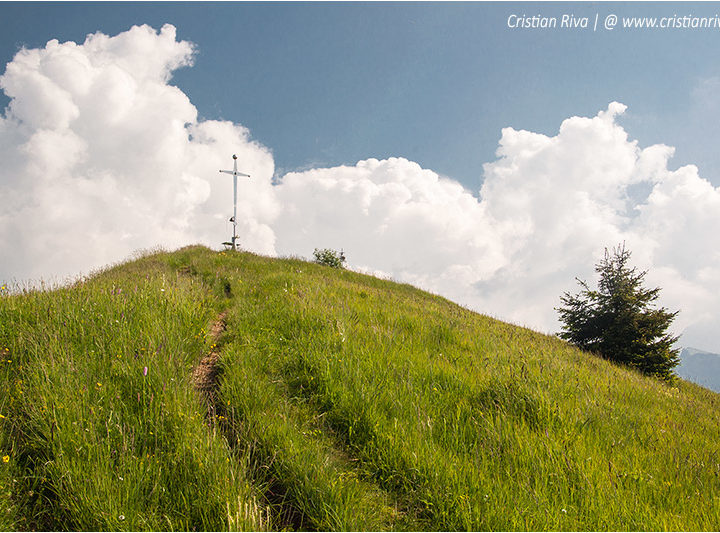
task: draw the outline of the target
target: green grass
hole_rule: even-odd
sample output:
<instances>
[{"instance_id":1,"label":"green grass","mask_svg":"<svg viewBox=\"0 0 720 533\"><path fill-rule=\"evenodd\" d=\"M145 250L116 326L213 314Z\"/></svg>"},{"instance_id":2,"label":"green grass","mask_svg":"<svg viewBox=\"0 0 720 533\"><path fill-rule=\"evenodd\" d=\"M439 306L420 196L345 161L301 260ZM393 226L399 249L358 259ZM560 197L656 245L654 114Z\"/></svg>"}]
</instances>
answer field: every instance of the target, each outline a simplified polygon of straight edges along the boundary
<instances>
[{"instance_id":1,"label":"green grass","mask_svg":"<svg viewBox=\"0 0 720 533\"><path fill-rule=\"evenodd\" d=\"M44 292L2 292L0 306L0 382L7 394L0 401L0 454L9 460L0 464L0 529L141 530L303 529L348 530L716 530L720 522L720 404L716 394L680 380L673 387L583 353L557 339L483 316L411 287L293 259L276 260L243 253L215 253L199 246L172 253L160 253L104 271L75 286ZM191 380L193 366L211 349L219 351L219 374L212 418ZM218 339L210 336L211 326L223 310L227 327Z\"/></svg>"},{"instance_id":2,"label":"green grass","mask_svg":"<svg viewBox=\"0 0 720 533\"><path fill-rule=\"evenodd\" d=\"M193 365L206 347L205 330L215 314L211 292L196 280L176 274L158 256L100 274L88 282L50 292L36 292L2 297L0 308L0 346L5 352L0 378L7 393L0 403L3 454L10 458L1 471L0 506L8 509L3 529L157 530L201 528L208 530L225 529L229 525L251 529L264 527L259 507L252 506L256 495L245 475L243 458L230 456L226 441L207 429L201 406L188 379Z\"/></svg>"}]
</instances>

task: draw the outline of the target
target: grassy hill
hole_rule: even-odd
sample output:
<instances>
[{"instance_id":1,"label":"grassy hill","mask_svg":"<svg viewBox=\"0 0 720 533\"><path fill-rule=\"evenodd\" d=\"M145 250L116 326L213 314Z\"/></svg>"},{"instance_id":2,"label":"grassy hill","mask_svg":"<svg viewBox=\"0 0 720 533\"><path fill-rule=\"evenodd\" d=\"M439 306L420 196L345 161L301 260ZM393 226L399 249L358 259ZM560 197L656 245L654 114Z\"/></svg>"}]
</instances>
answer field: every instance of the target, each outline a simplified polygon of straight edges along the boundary
<instances>
[{"instance_id":1,"label":"grassy hill","mask_svg":"<svg viewBox=\"0 0 720 533\"><path fill-rule=\"evenodd\" d=\"M682 380L674 388L581 352L554 338L480 315L412 287L297 260L282 260L191 247L172 253L158 253L107 270L73 286L45 292L7 293L0 296L0 423L0 530L221 530L225 529L418 530L717 530L720 525L720 396Z\"/></svg>"}]
</instances>

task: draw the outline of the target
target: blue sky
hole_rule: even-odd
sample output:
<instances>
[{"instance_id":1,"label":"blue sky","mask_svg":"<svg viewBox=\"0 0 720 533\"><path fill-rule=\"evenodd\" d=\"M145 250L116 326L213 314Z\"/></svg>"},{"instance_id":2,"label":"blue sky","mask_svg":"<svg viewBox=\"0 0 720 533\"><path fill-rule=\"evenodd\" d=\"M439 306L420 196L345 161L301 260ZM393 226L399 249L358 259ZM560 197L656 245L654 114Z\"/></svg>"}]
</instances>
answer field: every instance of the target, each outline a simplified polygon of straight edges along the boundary
<instances>
[{"instance_id":1,"label":"blue sky","mask_svg":"<svg viewBox=\"0 0 720 533\"><path fill-rule=\"evenodd\" d=\"M238 228L242 249L268 255L312 257L313 248L344 248L350 268L409 283L441 294L473 309L546 332L555 332L560 294L576 289L575 278L591 280L604 250L625 242L639 268L648 270L648 283L662 288L661 305L680 311L674 327L683 345L720 353L720 256L715 239L720 230L720 60L720 3L213 3L177 2L121 3L4 3L0 3L0 200L0 281L70 278L159 245L172 249L197 242L218 249L231 233L232 183L217 174L238 153L240 169L253 177L238 184ZM718 28L629 29L621 24L628 17L684 18L710 17ZM512 28L509 17L588 18L589 28ZM621 22L613 30L603 28L613 14Z\"/></svg>"},{"instance_id":2,"label":"blue sky","mask_svg":"<svg viewBox=\"0 0 720 533\"><path fill-rule=\"evenodd\" d=\"M177 26L178 38L196 43L195 66L177 71L172 81L188 95L203 117L237 121L250 128L253 137L272 149L279 175L284 170L353 163L367 157L403 156L459 181L475 192L482 181L482 164L493 160L502 127L510 126L553 135L563 119L574 115L591 116L615 99L629 106L621 121L631 136L646 145L661 142L677 147L673 164L697 163L706 178L719 185L720 159L712 138L720 133L716 108L712 120L702 110L697 92L703 81L720 76L717 51L720 46L720 30L622 30L609 31L508 29L508 15L581 16L668 16L684 14L710 16L720 13L717 3L307 3L5 3L0 6L0 59L7 64L20 46L36 47L53 38L82 42L88 33L101 31L111 36L143 22L159 29L165 22Z\"/></svg>"}]
</instances>

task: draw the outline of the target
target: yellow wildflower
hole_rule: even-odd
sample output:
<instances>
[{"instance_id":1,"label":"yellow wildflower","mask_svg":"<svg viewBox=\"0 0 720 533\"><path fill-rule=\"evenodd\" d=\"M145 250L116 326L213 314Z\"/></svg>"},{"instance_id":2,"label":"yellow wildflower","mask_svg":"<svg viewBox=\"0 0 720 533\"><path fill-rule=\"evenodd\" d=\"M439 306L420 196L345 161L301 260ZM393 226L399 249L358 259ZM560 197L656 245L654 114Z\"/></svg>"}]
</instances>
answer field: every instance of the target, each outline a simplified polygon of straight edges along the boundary
<instances>
[{"instance_id":1,"label":"yellow wildflower","mask_svg":"<svg viewBox=\"0 0 720 533\"><path fill-rule=\"evenodd\" d=\"M3 456L3 459L2 459L4 463L8 463L10 460L10 459L9 455L7 455Z\"/></svg>"}]
</instances>

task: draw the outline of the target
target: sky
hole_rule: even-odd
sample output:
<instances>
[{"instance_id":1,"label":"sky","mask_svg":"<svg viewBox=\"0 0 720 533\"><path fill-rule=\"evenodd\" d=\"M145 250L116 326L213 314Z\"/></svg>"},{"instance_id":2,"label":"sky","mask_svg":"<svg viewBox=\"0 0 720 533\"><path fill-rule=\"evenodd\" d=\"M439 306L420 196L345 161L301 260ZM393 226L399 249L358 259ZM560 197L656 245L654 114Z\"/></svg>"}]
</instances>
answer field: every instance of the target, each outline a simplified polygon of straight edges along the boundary
<instances>
[{"instance_id":1,"label":"sky","mask_svg":"<svg viewBox=\"0 0 720 533\"><path fill-rule=\"evenodd\" d=\"M235 153L241 170L252 175L239 183L238 218L241 247L267 255L311 257L314 248L344 249L350 268L417 285L483 313L549 333L558 331L556 308L564 291L577 292L576 277L594 282L594 266L608 249L625 242L637 267L647 271L646 284L662 287L660 305L680 312L673 327L682 345L720 353L720 257L715 240L720 228L720 118L719 89L720 3L235 3L2 2L0 12L0 281L11 283L69 279L131 256L136 250L200 243L218 249L231 234L232 182L216 170L230 167ZM633 17L653 17L666 28L626 27ZM562 27L562 20L573 20L579 27Z\"/></svg>"}]
</instances>

